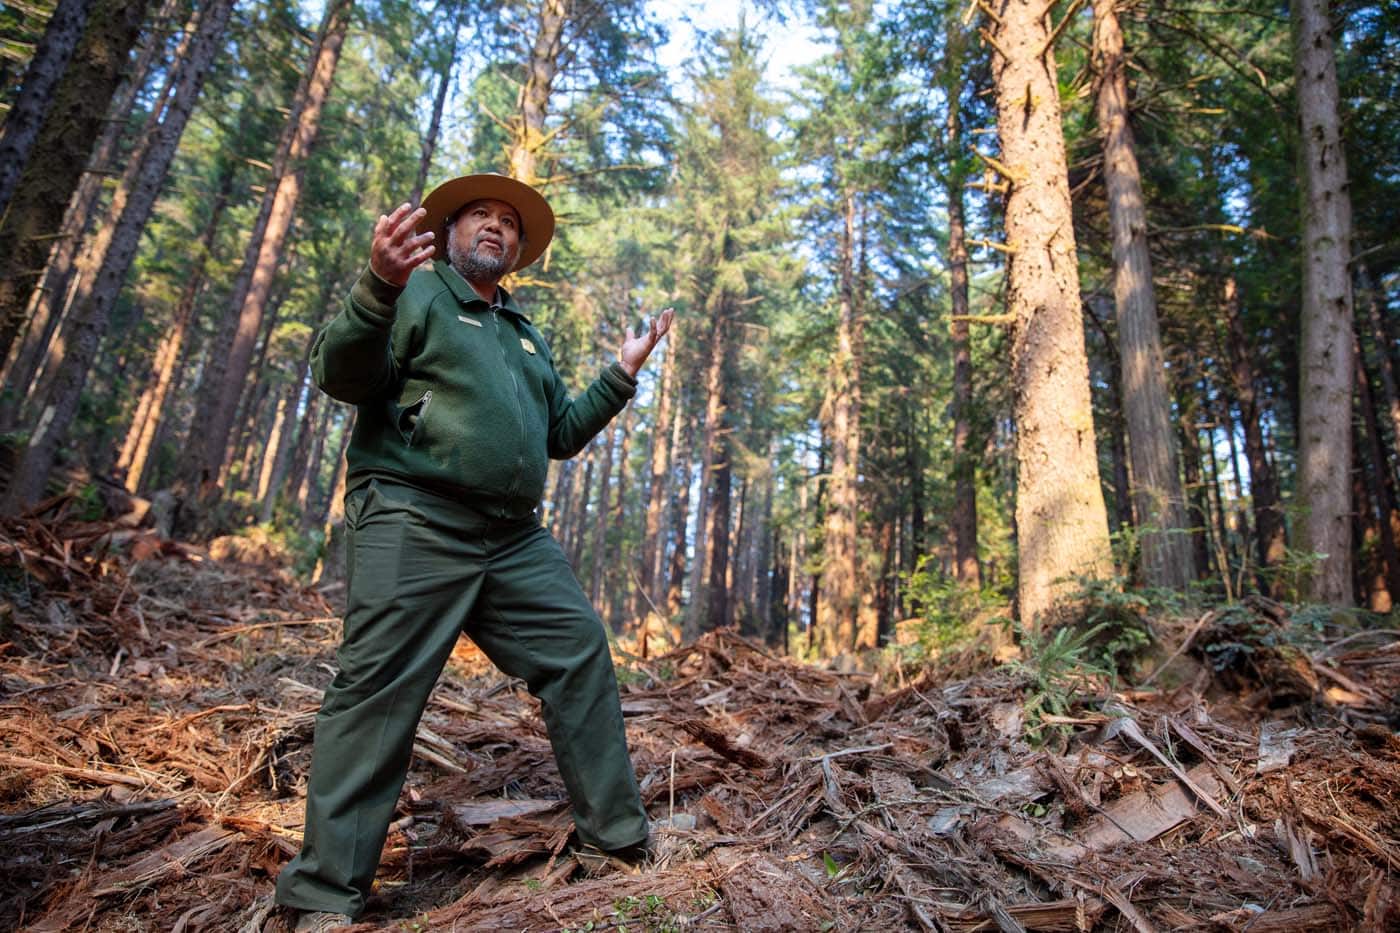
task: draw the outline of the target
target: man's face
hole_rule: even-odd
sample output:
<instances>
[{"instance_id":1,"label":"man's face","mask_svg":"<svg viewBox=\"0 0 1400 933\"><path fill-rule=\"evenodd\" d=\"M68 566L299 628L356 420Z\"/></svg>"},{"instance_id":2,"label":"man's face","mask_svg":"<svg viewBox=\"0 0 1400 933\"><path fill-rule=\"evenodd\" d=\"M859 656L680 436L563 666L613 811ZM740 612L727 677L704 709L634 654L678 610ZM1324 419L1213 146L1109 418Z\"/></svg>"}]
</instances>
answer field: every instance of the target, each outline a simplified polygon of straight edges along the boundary
<instances>
[{"instance_id":1,"label":"man's face","mask_svg":"<svg viewBox=\"0 0 1400 933\"><path fill-rule=\"evenodd\" d=\"M494 283L511 270L519 256L522 227L516 210L506 202L490 199L472 201L460 211L448 231L448 259L453 268L468 281Z\"/></svg>"}]
</instances>

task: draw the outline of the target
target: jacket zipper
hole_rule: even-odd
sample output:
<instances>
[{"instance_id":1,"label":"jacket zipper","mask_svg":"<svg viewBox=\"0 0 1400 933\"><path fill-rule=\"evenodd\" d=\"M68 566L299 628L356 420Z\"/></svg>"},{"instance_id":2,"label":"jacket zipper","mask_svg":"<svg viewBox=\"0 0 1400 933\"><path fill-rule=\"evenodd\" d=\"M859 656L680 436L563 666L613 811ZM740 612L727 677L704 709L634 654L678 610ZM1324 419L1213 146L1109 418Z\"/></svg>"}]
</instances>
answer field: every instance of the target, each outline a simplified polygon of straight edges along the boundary
<instances>
[{"instance_id":1,"label":"jacket zipper","mask_svg":"<svg viewBox=\"0 0 1400 933\"><path fill-rule=\"evenodd\" d=\"M424 394L415 404L421 404L413 429L409 436L407 443L407 448L412 448L415 441L419 435L428 409L433 397L433 390L426 390Z\"/></svg>"},{"instance_id":2,"label":"jacket zipper","mask_svg":"<svg viewBox=\"0 0 1400 933\"><path fill-rule=\"evenodd\" d=\"M500 351L503 363L511 379L517 404L518 421L520 428L520 436L515 476L507 493L513 494L519 482L524 460L525 430L523 415L523 404L521 400L518 379L500 342L500 327L498 311L493 306L491 313L496 333L497 345Z\"/></svg>"}]
</instances>

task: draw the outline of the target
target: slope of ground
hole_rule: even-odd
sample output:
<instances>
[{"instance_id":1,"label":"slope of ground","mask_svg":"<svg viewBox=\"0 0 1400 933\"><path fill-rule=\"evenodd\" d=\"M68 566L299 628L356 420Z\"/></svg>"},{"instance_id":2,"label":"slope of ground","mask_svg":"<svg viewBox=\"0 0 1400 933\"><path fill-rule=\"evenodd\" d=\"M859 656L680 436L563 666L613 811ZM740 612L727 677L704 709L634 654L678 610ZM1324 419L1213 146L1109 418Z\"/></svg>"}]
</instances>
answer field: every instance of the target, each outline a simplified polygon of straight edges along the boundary
<instances>
[{"instance_id":1,"label":"slope of ground","mask_svg":"<svg viewBox=\"0 0 1400 933\"><path fill-rule=\"evenodd\" d=\"M1033 670L1005 667L950 681L931 671L891 683L799 665L724 632L647 662L629 658L619 671L634 763L656 828L651 855L640 865L580 863L571 849L571 823L535 702L464 644L452 661L426 713L368 914L355 929L604 930L1382 930L1400 928L1400 738L1396 738L1400 637L1384 630L1320 639L1307 651L1283 645L1284 609L1259 601L1206 615L1177 636L1182 660L1200 653L1218 662L1175 689L1068 691L1069 713L1041 720L1043 745L1027 744L1026 699L1039 688ZM335 599L298 585L271 566L214 560L208 552L107 525L18 522L0 527L0 927L36 930L287 930L287 918L270 906L271 878L297 849L315 706L334 671Z\"/></svg>"}]
</instances>

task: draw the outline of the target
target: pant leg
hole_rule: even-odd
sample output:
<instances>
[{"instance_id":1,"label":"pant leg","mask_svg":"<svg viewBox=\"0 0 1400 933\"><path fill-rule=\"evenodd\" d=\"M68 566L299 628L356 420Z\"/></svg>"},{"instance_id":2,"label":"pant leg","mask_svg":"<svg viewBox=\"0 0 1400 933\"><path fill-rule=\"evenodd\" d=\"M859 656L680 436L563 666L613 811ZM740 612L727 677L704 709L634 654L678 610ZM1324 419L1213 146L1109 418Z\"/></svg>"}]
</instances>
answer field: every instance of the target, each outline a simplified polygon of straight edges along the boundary
<instances>
[{"instance_id":1,"label":"pant leg","mask_svg":"<svg viewBox=\"0 0 1400 933\"><path fill-rule=\"evenodd\" d=\"M414 734L426 702L481 587L483 563L479 542L459 528L446 527L415 491L375 481L347 506L348 592L343 641L337 655L340 671L326 692L316 723L302 851L279 875L276 902L289 906L358 916L362 911L379 861L388 826L410 762Z\"/></svg>"},{"instance_id":2,"label":"pant leg","mask_svg":"<svg viewBox=\"0 0 1400 933\"><path fill-rule=\"evenodd\" d=\"M493 549L485 583L466 631L504 673L522 678L542 704L542 714L563 780L570 796L577 831L582 842L607 850L620 849L646 840L647 820L627 748L616 680L603 625L582 590L560 547L547 530L533 523Z\"/></svg>"}]
</instances>

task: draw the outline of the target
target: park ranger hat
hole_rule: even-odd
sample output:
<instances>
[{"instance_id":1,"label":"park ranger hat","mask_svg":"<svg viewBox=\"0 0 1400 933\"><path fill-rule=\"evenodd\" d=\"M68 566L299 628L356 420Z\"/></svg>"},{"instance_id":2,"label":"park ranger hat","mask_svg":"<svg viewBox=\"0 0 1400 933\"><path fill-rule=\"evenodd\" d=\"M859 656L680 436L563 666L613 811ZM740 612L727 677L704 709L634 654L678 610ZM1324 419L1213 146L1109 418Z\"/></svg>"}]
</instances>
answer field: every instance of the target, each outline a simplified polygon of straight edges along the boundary
<instances>
[{"instance_id":1,"label":"park ranger hat","mask_svg":"<svg viewBox=\"0 0 1400 933\"><path fill-rule=\"evenodd\" d=\"M434 188L422 202L426 214L417 226L418 233L434 231L437 257L446 259L447 221L468 203L483 199L499 200L513 206L521 219L522 239L520 255L512 271L524 268L539 258L551 240L555 224L553 212L542 195L533 188L511 177L494 173L464 175L448 180Z\"/></svg>"}]
</instances>

